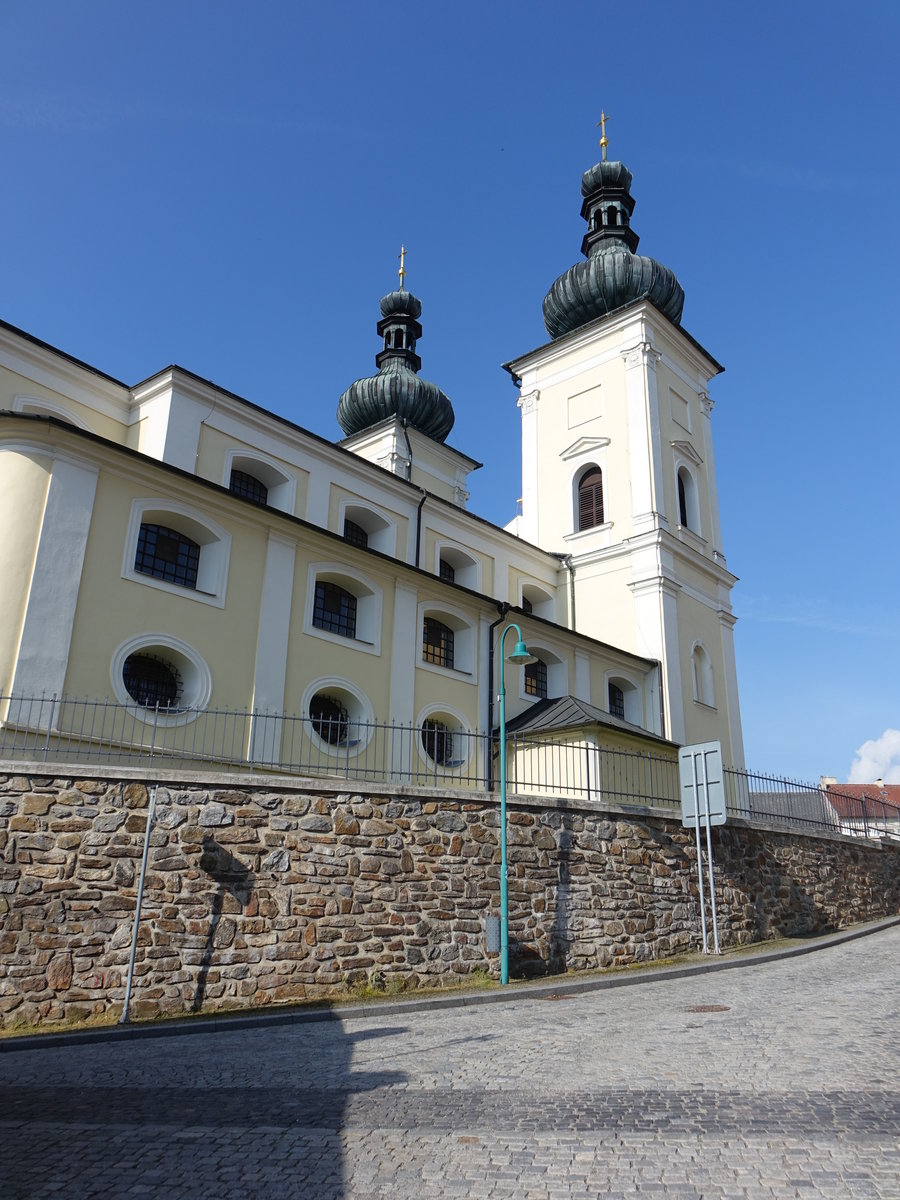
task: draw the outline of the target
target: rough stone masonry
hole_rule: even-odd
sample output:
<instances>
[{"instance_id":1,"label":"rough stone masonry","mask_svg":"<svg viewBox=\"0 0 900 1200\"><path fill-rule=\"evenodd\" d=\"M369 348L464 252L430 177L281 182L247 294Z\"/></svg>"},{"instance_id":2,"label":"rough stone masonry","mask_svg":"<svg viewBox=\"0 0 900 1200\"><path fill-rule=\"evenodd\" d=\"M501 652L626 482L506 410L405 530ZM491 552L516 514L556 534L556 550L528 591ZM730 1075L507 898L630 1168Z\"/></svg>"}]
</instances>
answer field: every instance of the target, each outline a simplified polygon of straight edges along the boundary
<instances>
[{"instance_id":1,"label":"rough stone masonry","mask_svg":"<svg viewBox=\"0 0 900 1200\"><path fill-rule=\"evenodd\" d=\"M369 785L361 792L277 777L178 774L157 772L156 809L137 954L132 1014L139 1016L253 1006L333 995L363 981L386 987L417 987L498 969L484 947L484 917L499 908L498 800L488 793L449 794ZM121 1009L148 808L148 783L136 770L92 770L83 775L38 773L20 763L16 773L0 774L0 1016L5 1025L56 1020ZM661 810L611 809L600 804L514 799L509 808L510 930L513 974L584 970L663 958L700 944L694 834ZM900 847L837 836L809 836L734 822L713 832L720 936L724 945L840 927L900 911Z\"/></svg>"}]
</instances>

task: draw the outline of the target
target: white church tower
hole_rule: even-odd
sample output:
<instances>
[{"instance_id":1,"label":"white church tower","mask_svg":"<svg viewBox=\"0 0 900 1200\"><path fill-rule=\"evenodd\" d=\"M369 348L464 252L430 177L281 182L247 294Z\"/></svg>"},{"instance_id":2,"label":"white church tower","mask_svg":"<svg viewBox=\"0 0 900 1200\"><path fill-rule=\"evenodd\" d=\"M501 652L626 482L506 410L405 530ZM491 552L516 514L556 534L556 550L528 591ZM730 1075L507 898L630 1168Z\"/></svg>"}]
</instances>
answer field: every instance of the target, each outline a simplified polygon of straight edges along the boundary
<instances>
[{"instance_id":1,"label":"white church tower","mask_svg":"<svg viewBox=\"0 0 900 1200\"><path fill-rule=\"evenodd\" d=\"M721 739L726 762L744 765L730 595L736 578L727 568L722 546L713 449L710 381L723 367L680 326L684 293L672 270L636 252L639 237L632 230L631 174L621 162L607 161L605 128L600 162L583 174L581 213L589 226L581 247L586 258L557 279L543 302L544 320L552 341L506 365L519 385L522 420L522 509L509 528L526 540L562 555L569 578L569 624L583 633L660 661L662 684L660 731L679 744ZM641 697L617 681L609 686L609 711L633 720Z\"/></svg>"}]
</instances>

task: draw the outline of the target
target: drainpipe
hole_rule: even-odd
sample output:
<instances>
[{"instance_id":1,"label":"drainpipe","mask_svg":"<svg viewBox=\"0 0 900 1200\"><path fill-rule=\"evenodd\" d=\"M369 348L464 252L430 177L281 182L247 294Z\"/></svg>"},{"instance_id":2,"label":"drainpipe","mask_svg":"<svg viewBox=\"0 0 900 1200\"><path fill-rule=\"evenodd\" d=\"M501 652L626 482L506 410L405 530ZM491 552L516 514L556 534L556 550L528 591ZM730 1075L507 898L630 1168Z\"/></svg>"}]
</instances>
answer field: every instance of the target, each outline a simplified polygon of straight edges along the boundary
<instances>
[{"instance_id":1,"label":"drainpipe","mask_svg":"<svg viewBox=\"0 0 900 1200\"><path fill-rule=\"evenodd\" d=\"M408 421L405 417L400 424L403 430L408 452L407 481L411 481L412 457L413 459L411 444L408 435Z\"/></svg>"},{"instance_id":2,"label":"drainpipe","mask_svg":"<svg viewBox=\"0 0 900 1200\"><path fill-rule=\"evenodd\" d=\"M422 511L427 495L426 490L420 489L421 493L421 498L418 504L416 516L415 556L414 566L418 568L420 565L420 551L422 520Z\"/></svg>"},{"instance_id":3,"label":"drainpipe","mask_svg":"<svg viewBox=\"0 0 900 1200\"><path fill-rule=\"evenodd\" d=\"M656 660L657 677L658 685L659 709L660 732L662 737L666 737L666 728L664 702L663 687L663 674L661 661Z\"/></svg>"},{"instance_id":4,"label":"drainpipe","mask_svg":"<svg viewBox=\"0 0 900 1200\"><path fill-rule=\"evenodd\" d=\"M500 615L489 627L488 685L489 699L489 728L487 732L488 742L488 790L492 791L494 786L493 773L493 762L491 741L492 737L494 706L494 647L493 634L495 629L506 617L512 606L507 602L498 602L497 607Z\"/></svg>"},{"instance_id":5,"label":"drainpipe","mask_svg":"<svg viewBox=\"0 0 900 1200\"><path fill-rule=\"evenodd\" d=\"M569 621L568 626L570 630L575 631L576 627L575 592L575 573L571 555L562 556L563 565L567 568L569 579Z\"/></svg>"}]
</instances>

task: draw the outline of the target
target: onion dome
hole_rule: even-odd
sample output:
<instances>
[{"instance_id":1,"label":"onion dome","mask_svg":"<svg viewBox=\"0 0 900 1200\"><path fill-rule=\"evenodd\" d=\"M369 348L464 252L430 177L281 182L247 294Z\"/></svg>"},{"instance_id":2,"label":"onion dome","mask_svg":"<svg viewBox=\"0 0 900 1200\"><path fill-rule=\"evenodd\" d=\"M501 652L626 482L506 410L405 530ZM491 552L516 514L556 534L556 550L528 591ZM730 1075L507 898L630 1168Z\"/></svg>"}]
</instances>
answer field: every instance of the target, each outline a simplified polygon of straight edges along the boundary
<instances>
[{"instance_id":1,"label":"onion dome","mask_svg":"<svg viewBox=\"0 0 900 1200\"><path fill-rule=\"evenodd\" d=\"M680 323L685 293L673 271L651 258L635 253L639 239L629 224L635 203L629 192L633 176L623 163L604 159L583 174L581 188L583 199L581 214L589 225L581 246L586 260L575 265L557 279L543 301L544 323L549 334L555 339L638 299L647 299L675 324Z\"/></svg>"},{"instance_id":2,"label":"onion dome","mask_svg":"<svg viewBox=\"0 0 900 1200\"><path fill-rule=\"evenodd\" d=\"M437 441L444 442L455 422L451 401L437 385L418 376L422 361L415 350L417 340L423 335L418 319L422 308L420 300L402 287L381 298L380 305L382 316L376 328L383 341L383 347L376 357L377 375L357 380L341 395L336 418L347 437L371 427L390 417L401 419Z\"/></svg>"}]
</instances>

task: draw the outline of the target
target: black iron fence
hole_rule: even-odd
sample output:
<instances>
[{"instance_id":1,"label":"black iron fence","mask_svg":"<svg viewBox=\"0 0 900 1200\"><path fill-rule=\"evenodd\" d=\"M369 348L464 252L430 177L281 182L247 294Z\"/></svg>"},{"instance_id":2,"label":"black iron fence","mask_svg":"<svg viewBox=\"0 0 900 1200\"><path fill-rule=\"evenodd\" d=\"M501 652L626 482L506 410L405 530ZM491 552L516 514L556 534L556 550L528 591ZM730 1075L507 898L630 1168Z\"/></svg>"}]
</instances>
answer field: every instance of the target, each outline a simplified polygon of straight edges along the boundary
<instances>
[{"instance_id":1,"label":"black iron fence","mask_svg":"<svg viewBox=\"0 0 900 1200\"><path fill-rule=\"evenodd\" d=\"M496 734L469 732L430 719L417 726L360 721L343 713L339 718L239 710L150 708L82 698L0 696L0 759L74 764L144 766L277 772L283 774L450 789L493 790L499 777L499 742ZM508 791L523 796L558 796L618 805L662 808L679 814L681 801L676 750L652 752L608 746L597 728L552 737L509 735L507 746ZM824 830L857 836L900 838L900 809L878 797L857 797L834 790L729 767L724 771L727 815L811 832Z\"/></svg>"}]
</instances>

